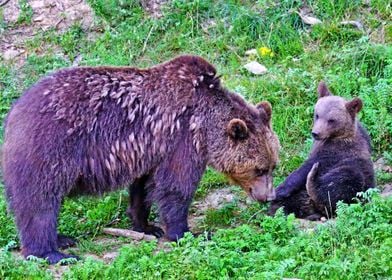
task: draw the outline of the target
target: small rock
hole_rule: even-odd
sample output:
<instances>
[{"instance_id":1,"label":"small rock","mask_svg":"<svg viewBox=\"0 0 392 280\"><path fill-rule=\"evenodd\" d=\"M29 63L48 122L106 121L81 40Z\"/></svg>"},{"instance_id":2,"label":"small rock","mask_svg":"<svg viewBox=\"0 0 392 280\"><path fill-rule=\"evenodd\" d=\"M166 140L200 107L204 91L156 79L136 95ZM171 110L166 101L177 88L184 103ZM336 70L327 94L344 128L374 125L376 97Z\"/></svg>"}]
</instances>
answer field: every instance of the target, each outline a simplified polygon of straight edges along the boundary
<instances>
[{"instance_id":1,"label":"small rock","mask_svg":"<svg viewBox=\"0 0 392 280\"><path fill-rule=\"evenodd\" d=\"M34 11L39 10L37 9L41 9L45 7L45 5L44 1L38 0L40 1L34 0L33 1L29 1L29 4Z\"/></svg>"},{"instance_id":2,"label":"small rock","mask_svg":"<svg viewBox=\"0 0 392 280\"><path fill-rule=\"evenodd\" d=\"M310 25L320 24L323 22L317 18L311 15L310 10L306 8L302 8L297 13L301 18L304 23Z\"/></svg>"},{"instance_id":3,"label":"small rock","mask_svg":"<svg viewBox=\"0 0 392 280\"><path fill-rule=\"evenodd\" d=\"M249 55L247 56L253 55L257 55L257 50L255 49L249 49L251 50L247 50L245 53L245 55Z\"/></svg>"},{"instance_id":4,"label":"small rock","mask_svg":"<svg viewBox=\"0 0 392 280\"><path fill-rule=\"evenodd\" d=\"M321 216L320 221L324 223L325 222L328 220L324 217L322 217Z\"/></svg>"},{"instance_id":5,"label":"small rock","mask_svg":"<svg viewBox=\"0 0 392 280\"><path fill-rule=\"evenodd\" d=\"M24 52L24 51L13 49L10 49L6 50L3 54L3 59L7 61L7 60L11 60L15 58Z\"/></svg>"},{"instance_id":6,"label":"small rock","mask_svg":"<svg viewBox=\"0 0 392 280\"><path fill-rule=\"evenodd\" d=\"M40 22L44 20L44 17L43 16L39 16L35 18L32 20L35 22Z\"/></svg>"},{"instance_id":7,"label":"small rock","mask_svg":"<svg viewBox=\"0 0 392 280\"><path fill-rule=\"evenodd\" d=\"M343 21L339 24L345 25L349 25L357 28L358 29L363 30L363 26L362 23L361 23L358 21Z\"/></svg>"},{"instance_id":8,"label":"small rock","mask_svg":"<svg viewBox=\"0 0 392 280\"><path fill-rule=\"evenodd\" d=\"M255 61L253 61L249 63L245 65L244 64L244 68L251 72L252 73L257 75L261 75L266 73L268 71L266 67Z\"/></svg>"}]
</instances>

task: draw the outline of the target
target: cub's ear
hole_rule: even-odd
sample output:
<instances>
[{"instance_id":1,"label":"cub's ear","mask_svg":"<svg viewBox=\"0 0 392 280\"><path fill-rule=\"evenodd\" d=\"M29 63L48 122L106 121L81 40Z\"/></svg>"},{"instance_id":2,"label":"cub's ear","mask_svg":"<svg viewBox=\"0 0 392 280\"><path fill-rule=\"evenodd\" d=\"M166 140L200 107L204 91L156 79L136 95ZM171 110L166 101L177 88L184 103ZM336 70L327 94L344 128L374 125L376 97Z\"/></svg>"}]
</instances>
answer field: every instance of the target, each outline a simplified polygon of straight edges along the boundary
<instances>
[{"instance_id":1,"label":"cub's ear","mask_svg":"<svg viewBox=\"0 0 392 280\"><path fill-rule=\"evenodd\" d=\"M345 104L346 108L352 117L355 118L356 114L362 109L363 104L361 99L357 97L352 100L348 102Z\"/></svg>"},{"instance_id":2,"label":"cub's ear","mask_svg":"<svg viewBox=\"0 0 392 280\"><path fill-rule=\"evenodd\" d=\"M256 107L257 109L262 112L265 113L266 118L266 122L269 123L270 123L271 118L272 114L272 107L270 103L266 101L263 101L256 105Z\"/></svg>"},{"instance_id":3,"label":"cub's ear","mask_svg":"<svg viewBox=\"0 0 392 280\"><path fill-rule=\"evenodd\" d=\"M227 127L227 132L230 137L235 140L243 140L247 138L248 138L248 128L245 123L245 122L240 119L234 118L229 123Z\"/></svg>"},{"instance_id":4,"label":"cub's ear","mask_svg":"<svg viewBox=\"0 0 392 280\"><path fill-rule=\"evenodd\" d=\"M318 94L318 98L321 98L326 96L330 96L332 95L324 81L321 81L318 86L317 90Z\"/></svg>"}]
</instances>

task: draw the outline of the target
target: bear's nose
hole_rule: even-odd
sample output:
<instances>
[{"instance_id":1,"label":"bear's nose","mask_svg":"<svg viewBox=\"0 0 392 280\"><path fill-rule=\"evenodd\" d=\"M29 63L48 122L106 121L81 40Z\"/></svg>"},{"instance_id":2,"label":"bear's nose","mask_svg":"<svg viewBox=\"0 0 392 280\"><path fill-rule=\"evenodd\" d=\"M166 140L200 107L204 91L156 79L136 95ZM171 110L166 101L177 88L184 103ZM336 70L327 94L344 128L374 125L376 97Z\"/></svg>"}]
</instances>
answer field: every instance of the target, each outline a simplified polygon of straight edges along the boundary
<instances>
[{"instance_id":1,"label":"bear's nose","mask_svg":"<svg viewBox=\"0 0 392 280\"><path fill-rule=\"evenodd\" d=\"M316 140L320 139L319 138L319 133L313 132L311 133L313 138Z\"/></svg>"}]
</instances>

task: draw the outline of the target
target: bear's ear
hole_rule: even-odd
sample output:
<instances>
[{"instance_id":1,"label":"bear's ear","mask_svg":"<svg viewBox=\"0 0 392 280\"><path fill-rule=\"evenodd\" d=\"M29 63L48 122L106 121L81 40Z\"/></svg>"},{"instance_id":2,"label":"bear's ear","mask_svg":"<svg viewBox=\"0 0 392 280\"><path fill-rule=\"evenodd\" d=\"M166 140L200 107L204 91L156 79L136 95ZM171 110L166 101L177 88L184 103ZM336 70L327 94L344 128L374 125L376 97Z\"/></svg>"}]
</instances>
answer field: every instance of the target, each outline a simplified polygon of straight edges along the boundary
<instances>
[{"instance_id":1,"label":"bear's ear","mask_svg":"<svg viewBox=\"0 0 392 280\"><path fill-rule=\"evenodd\" d=\"M272 107L270 103L266 101L263 101L258 104L257 104L256 108L260 111L264 113L266 117L266 122L269 123L270 123L271 118L272 114Z\"/></svg>"},{"instance_id":2,"label":"bear's ear","mask_svg":"<svg viewBox=\"0 0 392 280\"><path fill-rule=\"evenodd\" d=\"M352 100L348 102L345 104L346 108L352 117L355 118L356 114L362 109L363 104L361 99L357 97Z\"/></svg>"},{"instance_id":3,"label":"bear's ear","mask_svg":"<svg viewBox=\"0 0 392 280\"><path fill-rule=\"evenodd\" d=\"M332 95L324 81L321 81L318 86L317 90L318 94L318 98L321 98L326 96L330 96Z\"/></svg>"},{"instance_id":4,"label":"bear's ear","mask_svg":"<svg viewBox=\"0 0 392 280\"><path fill-rule=\"evenodd\" d=\"M229 123L227 127L227 132L232 139L237 140L243 140L247 138L248 136L248 130L247 126L244 121L240 119L234 118Z\"/></svg>"}]
</instances>

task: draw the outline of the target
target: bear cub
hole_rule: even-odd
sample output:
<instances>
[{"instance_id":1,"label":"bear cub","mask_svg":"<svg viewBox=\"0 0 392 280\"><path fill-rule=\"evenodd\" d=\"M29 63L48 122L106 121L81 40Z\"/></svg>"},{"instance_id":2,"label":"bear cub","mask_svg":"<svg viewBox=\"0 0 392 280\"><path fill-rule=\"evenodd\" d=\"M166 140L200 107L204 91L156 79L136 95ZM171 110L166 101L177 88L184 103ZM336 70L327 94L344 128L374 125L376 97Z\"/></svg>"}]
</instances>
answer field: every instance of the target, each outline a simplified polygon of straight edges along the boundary
<instances>
[{"instance_id":1,"label":"bear cub","mask_svg":"<svg viewBox=\"0 0 392 280\"><path fill-rule=\"evenodd\" d=\"M374 171L371 159L371 150L370 139L368 134L356 117L362 106L362 102L358 97L348 102L340 97L332 95L324 82L320 82L318 89L318 100L315 106L312 134L314 141L309 157L301 167L288 176L286 180L276 189L276 198L271 204L269 212L273 216L279 207L283 207L285 214L294 213L297 218L305 218L311 220L319 220L322 216L329 217L334 216L338 200L347 203L352 203L357 193L375 187Z\"/></svg>"}]
</instances>

